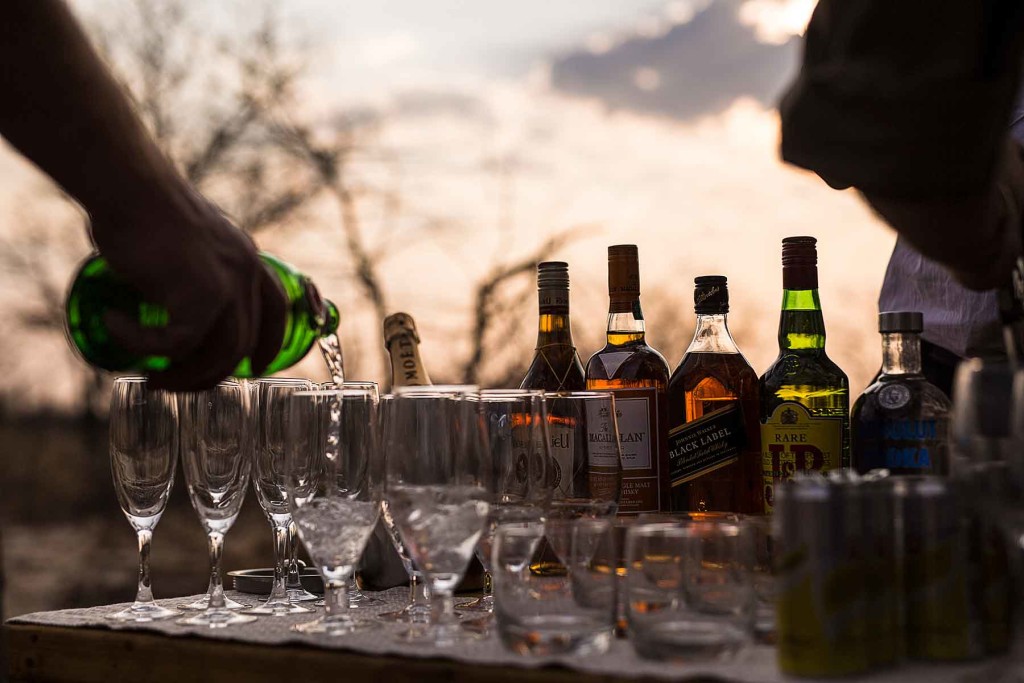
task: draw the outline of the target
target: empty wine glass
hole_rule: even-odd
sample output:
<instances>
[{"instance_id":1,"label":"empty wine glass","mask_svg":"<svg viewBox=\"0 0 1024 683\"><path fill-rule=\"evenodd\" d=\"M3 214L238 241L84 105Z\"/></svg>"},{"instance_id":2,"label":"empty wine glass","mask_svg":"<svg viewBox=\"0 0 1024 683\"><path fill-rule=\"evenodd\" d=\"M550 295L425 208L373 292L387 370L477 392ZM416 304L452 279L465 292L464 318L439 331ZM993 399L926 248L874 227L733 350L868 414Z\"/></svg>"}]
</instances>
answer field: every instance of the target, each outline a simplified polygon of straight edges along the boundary
<instances>
[{"instance_id":1,"label":"empty wine glass","mask_svg":"<svg viewBox=\"0 0 1024 683\"><path fill-rule=\"evenodd\" d=\"M289 529L292 522L286 491L285 456L286 421L288 416L288 401L295 392L312 389L312 382L303 379L272 378L260 380L251 384L256 433L252 481L257 498L271 525L274 539L274 576L271 592L264 604L245 610L247 614L278 616L309 613L312 609L300 605L290 598L287 587L289 540Z\"/></svg>"},{"instance_id":2,"label":"empty wine glass","mask_svg":"<svg viewBox=\"0 0 1024 683\"><path fill-rule=\"evenodd\" d=\"M211 571L210 588L205 609L195 616L181 620L179 624L205 626L216 628L253 622L257 617L237 613L228 608L223 589L221 566L224 537L237 517L244 499L251 467L252 431L249 388L236 381L224 381L209 390L184 394L181 398L182 463L191 501L208 536Z\"/></svg>"},{"instance_id":3,"label":"empty wine glass","mask_svg":"<svg viewBox=\"0 0 1024 683\"><path fill-rule=\"evenodd\" d=\"M403 541L392 516L385 496L381 503L382 511L381 518L388 536L409 578L410 589L408 602L402 609L378 613L377 618L386 621L405 623L428 623L430 616L429 598L422 573L415 566L410 554ZM387 459L386 436L393 395L381 396L379 412L378 432L381 436L381 445L380 464L383 466Z\"/></svg>"},{"instance_id":4,"label":"empty wine glass","mask_svg":"<svg viewBox=\"0 0 1024 683\"><path fill-rule=\"evenodd\" d=\"M290 399L286 448L287 490L290 509L305 547L324 580L326 614L321 619L292 627L299 632L337 636L372 628L375 622L352 615L348 597L348 584L380 514L380 484L374 480L372 467L378 447L376 391L367 387L295 392Z\"/></svg>"},{"instance_id":5,"label":"empty wine glass","mask_svg":"<svg viewBox=\"0 0 1024 683\"><path fill-rule=\"evenodd\" d=\"M152 534L164 510L172 488L178 453L178 411L174 396L161 391L149 389L145 377L125 377L114 380L110 406L110 456L114 486L121 509L137 534L139 549L139 573L136 597L132 606L108 615L108 619L130 622L146 622L176 616L178 612L158 606L153 599L149 563Z\"/></svg>"},{"instance_id":6,"label":"empty wine glass","mask_svg":"<svg viewBox=\"0 0 1024 683\"><path fill-rule=\"evenodd\" d=\"M476 394L476 387L428 387L398 387L393 400L387 426L386 498L391 515L404 543L417 567L422 571L430 589L432 616L428 626L403 635L404 640L431 644L436 647L449 647L476 637L459 627L454 608L453 592L464 574L485 525L490 500L488 455L483 446L478 401L469 400Z\"/></svg>"},{"instance_id":7,"label":"empty wine glass","mask_svg":"<svg viewBox=\"0 0 1024 683\"><path fill-rule=\"evenodd\" d=\"M614 397L610 392L579 391L546 394L547 417L550 446L548 481L553 497L546 514L545 537L533 568L537 573L563 574L571 546L572 522L579 519L610 519L617 513L622 473L620 444Z\"/></svg>"},{"instance_id":8,"label":"empty wine glass","mask_svg":"<svg viewBox=\"0 0 1024 683\"><path fill-rule=\"evenodd\" d=\"M490 614L493 610L493 596L491 566L492 545L495 531L500 524L543 522L546 508L551 498L551 489L547 485L547 470L549 451L544 392L531 390L484 390L474 399L480 401L481 423L484 434L484 447L489 457L488 488L493 495L487 521L476 548L476 555L484 569L484 593L480 598L456 606L458 610Z\"/></svg>"}]
</instances>

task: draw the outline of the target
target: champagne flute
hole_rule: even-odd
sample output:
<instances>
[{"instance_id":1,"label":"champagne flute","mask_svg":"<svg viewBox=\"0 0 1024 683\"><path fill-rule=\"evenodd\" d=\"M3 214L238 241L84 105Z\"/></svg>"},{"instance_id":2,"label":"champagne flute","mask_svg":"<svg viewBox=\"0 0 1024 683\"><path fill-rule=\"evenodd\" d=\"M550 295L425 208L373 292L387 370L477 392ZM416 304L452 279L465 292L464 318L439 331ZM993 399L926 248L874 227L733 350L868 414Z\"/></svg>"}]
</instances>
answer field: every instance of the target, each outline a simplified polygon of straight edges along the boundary
<instances>
[{"instance_id":1,"label":"champagne flute","mask_svg":"<svg viewBox=\"0 0 1024 683\"><path fill-rule=\"evenodd\" d=\"M303 379L281 378L268 378L252 383L253 412L256 418L255 456L252 479L257 498L271 526L274 540L274 576L271 592L264 604L245 610L246 614L281 616L313 612L311 608L304 607L292 600L287 588L289 532L292 522L286 491L285 456L285 441L288 401L295 392L312 389L312 382Z\"/></svg>"},{"instance_id":2,"label":"champagne flute","mask_svg":"<svg viewBox=\"0 0 1024 683\"><path fill-rule=\"evenodd\" d=\"M289 505L303 543L324 579L326 615L320 619L293 627L297 632L339 636L373 628L377 622L353 616L348 595L349 583L380 513L380 486L373 476L373 465L378 447L376 425L377 399L376 390L363 387L297 392L290 399L286 451L287 490Z\"/></svg>"},{"instance_id":3,"label":"champagne flute","mask_svg":"<svg viewBox=\"0 0 1024 683\"><path fill-rule=\"evenodd\" d=\"M475 387L426 386L396 388L387 426L386 500L395 525L416 566L423 572L430 590L432 617L427 627L414 628L400 636L403 640L430 644L436 647L451 647L476 637L461 628L454 607L453 593L466 570L485 525L491 497L488 487L489 456L483 445L478 401L471 400L477 391Z\"/></svg>"},{"instance_id":4,"label":"champagne flute","mask_svg":"<svg viewBox=\"0 0 1024 683\"><path fill-rule=\"evenodd\" d=\"M181 397L182 411L182 463L192 504L208 536L211 573L210 588L205 609L192 617L180 620L179 624L220 628L248 623L256 620L255 616L239 614L228 607L223 590L221 566L224 537L237 517L244 499L251 467L252 431L249 388L232 380L222 382L210 390L185 394Z\"/></svg>"},{"instance_id":5,"label":"champagne flute","mask_svg":"<svg viewBox=\"0 0 1024 683\"><path fill-rule=\"evenodd\" d=\"M551 498L551 488L546 485L549 448L544 392L537 390L484 390L474 399L479 401L485 448L489 457L489 489L493 496L486 524L477 546L476 554L484 569L484 594L475 600L457 605L457 610L490 614L493 610L491 563L492 545L495 531L499 525L512 523L521 524L543 522L546 510Z\"/></svg>"},{"instance_id":6,"label":"champagne flute","mask_svg":"<svg viewBox=\"0 0 1024 683\"><path fill-rule=\"evenodd\" d=\"M178 412L175 396L148 388L146 379L141 377L124 377L114 380L110 406L110 456L114 486L121 509L136 532L139 546L139 575L135 601L130 607L107 615L108 619L125 622L147 622L177 616L177 612L157 605L153 598L150 573L150 550L153 532L163 513L172 488L178 453Z\"/></svg>"}]
</instances>

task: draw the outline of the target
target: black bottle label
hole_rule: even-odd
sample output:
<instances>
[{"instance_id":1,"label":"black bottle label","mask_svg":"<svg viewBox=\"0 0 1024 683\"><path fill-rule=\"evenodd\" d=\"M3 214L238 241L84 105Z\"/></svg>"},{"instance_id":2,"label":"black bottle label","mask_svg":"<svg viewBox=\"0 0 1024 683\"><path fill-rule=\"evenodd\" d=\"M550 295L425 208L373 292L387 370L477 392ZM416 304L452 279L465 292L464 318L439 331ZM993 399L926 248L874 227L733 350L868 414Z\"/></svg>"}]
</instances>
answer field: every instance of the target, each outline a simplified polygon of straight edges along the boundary
<instances>
[{"instance_id":1,"label":"black bottle label","mask_svg":"<svg viewBox=\"0 0 1024 683\"><path fill-rule=\"evenodd\" d=\"M670 480L673 487L677 486L736 461L746 441L742 411L738 401L706 414L696 420L673 428L669 433L669 462Z\"/></svg>"}]
</instances>

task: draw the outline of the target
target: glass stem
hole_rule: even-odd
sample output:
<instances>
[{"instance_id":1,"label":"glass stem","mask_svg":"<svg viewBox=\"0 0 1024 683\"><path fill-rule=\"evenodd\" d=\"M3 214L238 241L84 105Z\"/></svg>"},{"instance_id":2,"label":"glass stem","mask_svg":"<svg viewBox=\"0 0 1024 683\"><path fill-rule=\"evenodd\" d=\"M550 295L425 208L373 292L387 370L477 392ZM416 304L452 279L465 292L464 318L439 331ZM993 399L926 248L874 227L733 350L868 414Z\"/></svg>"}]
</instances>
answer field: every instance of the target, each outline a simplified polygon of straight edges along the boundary
<instances>
[{"instance_id":1,"label":"glass stem","mask_svg":"<svg viewBox=\"0 0 1024 683\"><path fill-rule=\"evenodd\" d=\"M301 588L301 582L298 564L298 535L296 526L294 522L290 522L287 528L288 532L288 569L287 586L295 588Z\"/></svg>"},{"instance_id":2,"label":"glass stem","mask_svg":"<svg viewBox=\"0 0 1024 683\"><path fill-rule=\"evenodd\" d=\"M223 549L224 534L217 532L208 532L209 555L211 571L209 601L208 609L223 609L225 605L225 599L221 574L221 561Z\"/></svg>"},{"instance_id":3,"label":"glass stem","mask_svg":"<svg viewBox=\"0 0 1024 683\"><path fill-rule=\"evenodd\" d=\"M450 623L457 620L455 609L455 604L454 597L451 591L440 592L435 589L431 594L431 607L432 611L431 618L433 624L443 624Z\"/></svg>"},{"instance_id":4,"label":"glass stem","mask_svg":"<svg viewBox=\"0 0 1024 683\"><path fill-rule=\"evenodd\" d=\"M268 601L281 600L287 600L287 591L286 578L288 570L288 549L289 533L287 525L274 525L274 552L275 556L274 581Z\"/></svg>"},{"instance_id":5,"label":"glass stem","mask_svg":"<svg viewBox=\"0 0 1024 683\"><path fill-rule=\"evenodd\" d=\"M420 591L421 582L418 573L410 573L409 582L409 605L415 605L420 601L421 589Z\"/></svg>"},{"instance_id":6,"label":"glass stem","mask_svg":"<svg viewBox=\"0 0 1024 683\"><path fill-rule=\"evenodd\" d=\"M330 579L325 582L325 620L329 621L344 618L349 610L348 582L346 580L334 579Z\"/></svg>"},{"instance_id":7,"label":"glass stem","mask_svg":"<svg viewBox=\"0 0 1024 683\"><path fill-rule=\"evenodd\" d=\"M141 529L137 531L139 554L139 573L137 591L135 603L152 603L154 600L151 587L150 560L152 537L152 531L147 529Z\"/></svg>"}]
</instances>

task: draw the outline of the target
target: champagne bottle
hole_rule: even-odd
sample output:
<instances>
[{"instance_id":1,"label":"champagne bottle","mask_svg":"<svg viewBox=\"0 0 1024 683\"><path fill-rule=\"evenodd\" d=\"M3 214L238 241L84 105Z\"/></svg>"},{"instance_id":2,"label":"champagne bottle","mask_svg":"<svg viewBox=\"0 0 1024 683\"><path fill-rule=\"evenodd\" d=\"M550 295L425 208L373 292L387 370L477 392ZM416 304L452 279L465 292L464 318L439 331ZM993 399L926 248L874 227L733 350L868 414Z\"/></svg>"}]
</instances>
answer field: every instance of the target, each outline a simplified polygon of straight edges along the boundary
<instances>
[{"instance_id":1,"label":"champagne bottle","mask_svg":"<svg viewBox=\"0 0 1024 683\"><path fill-rule=\"evenodd\" d=\"M622 449L622 480L619 507L619 515L666 512L670 509L669 496L670 485L667 449L666 392L669 379L669 368L663 356L646 343L645 324L640 304L640 285L637 247L633 245L616 245L608 248L610 306L608 318L606 346L589 360L586 373L588 389L613 392Z\"/></svg>"},{"instance_id":2,"label":"champagne bottle","mask_svg":"<svg viewBox=\"0 0 1024 683\"><path fill-rule=\"evenodd\" d=\"M761 427L762 467L765 491L765 512L772 512L774 487L797 472L824 471L850 467L849 406L849 383L846 375L825 353L825 330L818 290L816 239L812 237L788 237L783 240L783 299L778 338L781 353L759 380Z\"/></svg>"},{"instance_id":3,"label":"champagne bottle","mask_svg":"<svg viewBox=\"0 0 1024 683\"><path fill-rule=\"evenodd\" d=\"M118 275L101 255L95 253L83 262L71 284L65 305L67 337L82 358L93 366L112 371L161 371L170 367L170 359L163 356L139 356L118 346L109 333L104 318L107 311L113 310L125 312L146 327L162 327L168 323L168 312L163 306L145 301L140 293ZM259 257L280 283L287 299L285 330L279 352L263 372L268 375L287 368L301 360L318 339L335 333L339 322L339 313L334 304L323 299L311 281L292 266L266 253L261 253ZM253 377L250 359L244 358L233 373L237 377Z\"/></svg>"},{"instance_id":4,"label":"champagne bottle","mask_svg":"<svg viewBox=\"0 0 1024 683\"><path fill-rule=\"evenodd\" d=\"M587 387L584 370L572 336L569 311L569 286L568 265L563 262L541 262L538 266L539 321L537 343L534 358L520 386L521 389L536 389L554 392L583 390Z\"/></svg>"},{"instance_id":5,"label":"champagne bottle","mask_svg":"<svg viewBox=\"0 0 1024 683\"><path fill-rule=\"evenodd\" d=\"M422 361L419 350L420 339L412 316L399 312L388 316L383 323L383 330L385 347L389 353L392 367L392 387L407 386L423 386L432 384Z\"/></svg>"}]
</instances>

